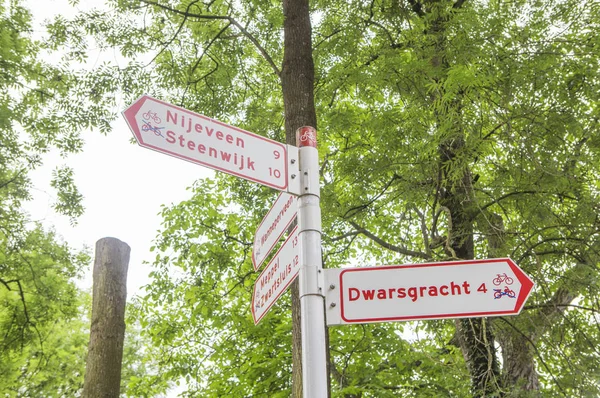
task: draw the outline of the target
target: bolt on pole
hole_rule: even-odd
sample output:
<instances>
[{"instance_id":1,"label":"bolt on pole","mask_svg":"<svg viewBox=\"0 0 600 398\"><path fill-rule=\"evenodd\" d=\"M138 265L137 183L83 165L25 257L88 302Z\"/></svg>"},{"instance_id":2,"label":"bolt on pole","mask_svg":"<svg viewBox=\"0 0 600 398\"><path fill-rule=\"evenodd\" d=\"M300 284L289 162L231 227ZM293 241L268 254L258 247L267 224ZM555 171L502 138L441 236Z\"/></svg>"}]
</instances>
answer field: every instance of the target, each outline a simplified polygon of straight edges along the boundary
<instances>
[{"instance_id":1,"label":"bolt on pole","mask_svg":"<svg viewBox=\"0 0 600 398\"><path fill-rule=\"evenodd\" d=\"M300 254L299 288L301 311L303 398L327 398L327 378L325 324L322 264L321 251L321 220L319 174L319 167L316 134L316 130L312 127L301 127L295 132L299 149L299 161L301 192L299 198L298 216L299 226Z\"/></svg>"}]
</instances>

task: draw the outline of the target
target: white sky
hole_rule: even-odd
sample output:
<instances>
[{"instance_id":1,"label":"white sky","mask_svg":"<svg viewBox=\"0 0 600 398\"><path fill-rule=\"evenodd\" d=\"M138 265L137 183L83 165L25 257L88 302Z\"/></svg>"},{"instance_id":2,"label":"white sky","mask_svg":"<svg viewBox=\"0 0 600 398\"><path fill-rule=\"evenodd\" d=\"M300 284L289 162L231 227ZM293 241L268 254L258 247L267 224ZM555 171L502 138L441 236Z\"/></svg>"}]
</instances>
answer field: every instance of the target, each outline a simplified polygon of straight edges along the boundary
<instances>
[{"instance_id":1,"label":"white sky","mask_svg":"<svg viewBox=\"0 0 600 398\"><path fill-rule=\"evenodd\" d=\"M199 178L214 175L213 170L143 148L129 142L133 136L122 116L113 123L113 129L107 137L97 132L82 132L86 143L83 152L62 160L55 152L44 158L44 166L31 174L34 188L31 192L35 199L25 205L25 210L29 212L32 220L42 221L47 228L53 227L71 247L80 248L87 246L94 250L96 240L109 236L117 238L127 243L131 248L127 287L129 300L134 294L141 293L140 288L149 282L150 264L154 256L149 250L160 226L161 219L158 215L162 205L169 205L187 199L190 195L186 188ZM67 217L57 215L52 209L53 191L49 186L52 170L63 163L74 169L76 185L84 197L85 214L79 218L77 226L71 226ZM24 0L40 21L59 13L68 16L75 13L66 0ZM91 290L92 284L91 272L93 265L93 259L79 287ZM81 0L79 9L98 6L103 3ZM172 398L185 389L185 383L167 394ZM121 111L131 104L122 104ZM39 25L33 29L41 34Z\"/></svg>"},{"instance_id":2,"label":"white sky","mask_svg":"<svg viewBox=\"0 0 600 398\"><path fill-rule=\"evenodd\" d=\"M77 248L86 245L93 249L97 240L108 236L117 238L131 246L131 255L128 274L128 297L132 296L140 287L148 282L149 265L142 264L144 260L151 262L154 255L148 251L160 227L161 219L158 215L161 204L177 203L189 197L189 192L185 190L197 178L212 174L208 169L143 148L129 142L132 134L122 118L113 123L113 131L107 137L95 132L85 132L86 142L83 152L64 160L55 154L45 157L44 166L32 174L34 201L25 206L33 220L40 220L47 226L53 226L69 245ZM76 183L84 198L85 214L79 219L77 226L71 226L67 217L58 215L52 210L53 191L49 186L52 169L65 163L74 169ZM92 263L87 276L80 286L84 288L92 287L91 275Z\"/></svg>"},{"instance_id":3,"label":"white sky","mask_svg":"<svg viewBox=\"0 0 600 398\"><path fill-rule=\"evenodd\" d=\"M132 247L128 275L128 299L138 292L140 287L148 283L149 265L143 265L144 261L151 262L154 256L149 250L160 226L161 219L158 215L162 204L168 205L189 198L190 194L186 190L196 179L215 174L212 170L143 148L129 142L133 136L123 117L119 116L113 124L113 130L106 137L97 132L82 132L86 142L83 152L63 159L53 152L44 158L44 166L31 174L34 187L32 191L35 200L25 205L25 210L29 212L32 220L42 221L45 226L54 228L70 246L77 248L88 246L93 250L97 240L109 236L119 239ZM67 165L74 169L75 181L80 192L84 197L85 214L79 218L77 226L71 226L67 217L57 215L52 208L54 191L49 186L52 171L59 165ZM26 0L25 3L33 13L38 23L34 24L34 34L42 34L41 22L59 13L68 17L83 9L102 6L101 2L83 1L75 8L70 7L67 0ZM92 261L88 273L79 286L86 289L92 287ZM90 58L93 63L101 57L93 53ZM120 112L131 104L122 104Z\"/></svg>"},{"instance_id":4,"label":"white sky","mask_svg":"<svg viewBox=\"0 0 600 398\"><path fill-rule=\"evenodd\" d=\"M83 151L63 159L55 152L44 157L44 165L30 174L34 187L31 193L34 199L24 205L24 210L30 214L31 220L42 222L45 227L52 228L73 248L89 247L93 256L96 241L104 237L114 237L128 244L131 249L127 285L127 296L129 301L135 294L143 294L140 288L149 283L150 264L156 254L149 251L160 227L161 218L158 214L162 205L175 204L190 197L190 193L186 190L196 179L214 175L213 170L143 148L130 142L133 136L123 117L119 116L112 124L112 130L106 137L98 132L82 131L85 142ZM51 207L55 200L54 191L49 184L53 170L59 165L67 165L74 170L75 182L84 199L85 214L78 219L78 224L73 227L70 223L68 217L57 215ZM102 2L81 0L75 9L69 5L67 0L24 0L25 6L31 10L37 22L33 26L35 35L44 34L40 23L56 14L72 16L79 10L102 6ZM79 283L80 288L92 291L93 257L84 277ZM186 389L184 380L181 385L168 392L166 397L174 397ZM94 54L90 55L91 62L99 62L101 56ZM120 112L131 104L121 104Z\"/></svg>"}]
</instances>

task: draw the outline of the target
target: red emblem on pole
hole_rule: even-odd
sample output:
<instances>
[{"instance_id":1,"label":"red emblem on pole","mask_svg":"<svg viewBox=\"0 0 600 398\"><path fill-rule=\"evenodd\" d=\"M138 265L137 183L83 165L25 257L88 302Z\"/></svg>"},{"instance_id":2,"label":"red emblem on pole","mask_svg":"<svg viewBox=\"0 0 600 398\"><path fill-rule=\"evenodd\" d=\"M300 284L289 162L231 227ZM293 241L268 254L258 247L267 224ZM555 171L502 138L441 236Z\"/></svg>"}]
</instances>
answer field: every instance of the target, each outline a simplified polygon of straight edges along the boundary
<instances>
[{"instance_id":1,"label":"red emblem on pole","mask_svg":"<svg viewBox=\"0 0 600 398\"><path fill-rule=\"evenodd\" d=\"M316 148L317 146L317 136L316 129L312 127L308 126L300 127L296 132L296 139L299 147L304 147L308 146Z\"/></svg>"}]
</instances>

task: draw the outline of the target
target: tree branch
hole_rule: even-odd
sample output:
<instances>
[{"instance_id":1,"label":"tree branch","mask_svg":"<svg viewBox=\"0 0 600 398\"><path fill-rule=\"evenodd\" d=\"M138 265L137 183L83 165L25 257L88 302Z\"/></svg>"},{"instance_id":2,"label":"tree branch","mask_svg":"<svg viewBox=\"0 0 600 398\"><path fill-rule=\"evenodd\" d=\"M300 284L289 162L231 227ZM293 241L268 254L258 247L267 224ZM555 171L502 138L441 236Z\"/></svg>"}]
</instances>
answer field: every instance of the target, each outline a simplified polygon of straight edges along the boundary
<instances>
[{"instance_id":1,"label":"tree branch","mask_svg":"<svg viewBox=\"0 0 600 398\"><path fill-rule=\"evenodd\" d=\"M556 195L560 197L573 200L577 200L577 198L567 195L548 191L527 190L523 191L517 191L508 193L501 196L484 205L479 207L480 211L484 210L493 205L509 197L517 195L532 194L545 194Z\"/></svg>"},{"instance_id":2,"label":"tree branch","mask_svg":"<svg viewBox=\"0 0 600 398\"><path fill-rule=\"evenodd\" d=\"M162 48L153 58L146 66L149 65L156 60L177 37L183 28L187 20L187 16L184 15L184 17L178 28L171 38L171 39L166 42L161 43L162 47ZM191 7L191 6L195 4L195 2L191 2L193 3L188 4L187 8L185 12L187 13Z\"/></svg>"},{"instance_id":3,"label":"tree branch","mask_svg":"<svg viewBox=\"0 0 600 398\"><path fill-rule=\"evenodd\" d=\"M196 3L191 3L188 7L186 11L181 11L171 7L157 3L157 2L146 0L139 0L143 3L154 6L185 17L186 18L194 18L202 20L224 20L235 26L257 49L273 70L276 75L280 78L281 72L273 60L267 52L265 48L261 46L257 39L242 26L237 20L230 16L226 15L209 15L192 13L188 11L191 6Z\"/></svg>"},{"instance_id":4,"label":"tree branch","mask_svg":"<svg viewBox=\"0 0 600 398\"><path fill-rule=\"evenodd\" d=\"M567 271L560 282L556 283L563 283L548 300L544 304L540 305L537 313L533 314L531 320L531 324L535 327L531 337L533 340L542 335L547 329L555 324L558 317L562 315L567 307L571 306L571 302L578 296L580 290L588 286L587 282L588 278L587 275L589 264L585 263L579 263Z\"/></svg>"},{"instance_id":5,"label":"tree branch","mask_svg":"<svg viewBox=\"0 0 600 398\"><path fill-rule=\"evenodd\" d=\"M383 196L388 189L395 180L400 177L395 173L390 180L386 183L381 192L371 199L366 203L358 206L353 207L346 211L342 218L349 218L353 216L358 212L366 208L372 204L382 196Z\"/></svg>"},{"instance_id":6,"label":"tree branch","mask_svg":"<svg viewBox=\"0 0 600 398\"><path fill-rule=\"evenodd\" d=\"M600 314L600 309L591 307L584 306L573 304L534 304L532 305L527 305L523 307L523 310L530 310L548 307L556 308L557 307L574 308L592 312Z\"/></svg>"},{"instance_id":7,"label":"tree branch","mask_svg":"<svg viewBox=\"0 0 600 398\"><path fill-rule=\"evenodd\" d=\"M348 237L353 237L361 233L358 231L352 231L332 238L326 239L330 242L335 242L344 239Z\"/></svg>"},{"instance_id":8,"label":"tree branch","mask_svg":"<svg viewBox=\"0 0 600 398\"><path fill-rule=\"evenodd\" d=\"M424 213L419 210L415 205L414 209L417 214L418 214L420 221L420 226L426 252L426 254L430 257L432 257L432 254L429 240L425 217Z\"/></svg>"},{"instance_id":9,"label":"tree branch","mask_svg":"<svg viewBox=\"0 0 600 398\"><path fill-rule=\"evenodd\" d=\"M453 9L457 9L461 8L463 4L464 4L466 0L457 0L453 5Z\"/></svg>"},{"instance_id":10,"label":"tree branch","mask_svg":"<svg viewBox=\"0 0 600 398\"><path fill-rule=\"evenodd\" d=\"M350 237L351 237L350 241L346 243L343 247L339 248L336 250L327 252L327 254L324 254L323 260L323 264L327 262L330 256L345 252L354 242L356 238L359 234L359 232L352 232L354 233L344 234L346 235Z\"/></svg>"},{"instance_id":11,"label":"tree branch","mask_svg":"<svg viewBox=\"0 0 600 398\"><path fill-rule=\"evenodd\" d=\"M504 322L508 325L518 334L531 346L535 353L535 354L540 362L544 367L550 376L553 380L560 391L566 396L564 389L554 375L551 369L544 360L535 343L530 337L526 335L519 329L515 325L510 322L504 317L500 317L499 319Z\"/></svg>"},{"instance_id":12,"label":"tree branch","mask_svg":"<svg viewBox=\"0 0 600 398\"><path fill-rule=\"evenodd\" d=\"M7 290L12 291L12 290L8 284L9 283L14 282L12 281L6 281L1 278L0 279L0 283L4 285L5 286Z\"/></svg>"},{"instance_id":13,"label":"tree branch","mask_svg":"<svg viewBox=\"0 0 600 398\"><path fill-rule=\"evenodd\" d=\"M424 17L425 15L425 13L422 7L422 4L417 0L408 0L409 4L410 4L413 11L420 17Z\"/></svg>"},{"instance_id":14,"label":"tree branch","mask_svg":"<svg viewBox=\"0 0 600 398\"><path fill-rule=\"evenodd\" d=\"M363 228L356 223L350 220L350 224L356 229L358 233L362 234L369 238L381 246L389 250L402 254L409 256L416 257L428 260L432 258L425 253L411 250L404 247L397 246L383 240L364 228Z\"/></svg>"},{"instance_id":15,"label":"tree branch","mask_svg":"<svg viewBox=\"0 0 600 398\"><path fill-rule=\"evenodd\" d=\"M22 173L23 173L28 169L23 168L15 173L15 175L10 179L0 184L0 189L1 189L8 186L10 184L14 182L20 177Z\"/></svg>"},{"instance_id":16,"label":"tree branch","mask_svg":"<svg viewBox=\"0 0 600 398\"><path fill-rule=\"evenodd\" d=\"M24 328L27 324L31 324L35 327L32 323L30 319L27 307L26 300L24 296L24 292L20 280L16 279L6 281L0 278L0 283L4 285L9 291L13 291L12 290L9 285L11 283L15 283L18 288L19 294L23 307L23 312L25 316L25 323L23 326ZM41 335L40 337L40 344L41 342ZM36 330L37 332L37 327ZM38 333L39 335L39 330Z\"/></svg>"}]
</instances>

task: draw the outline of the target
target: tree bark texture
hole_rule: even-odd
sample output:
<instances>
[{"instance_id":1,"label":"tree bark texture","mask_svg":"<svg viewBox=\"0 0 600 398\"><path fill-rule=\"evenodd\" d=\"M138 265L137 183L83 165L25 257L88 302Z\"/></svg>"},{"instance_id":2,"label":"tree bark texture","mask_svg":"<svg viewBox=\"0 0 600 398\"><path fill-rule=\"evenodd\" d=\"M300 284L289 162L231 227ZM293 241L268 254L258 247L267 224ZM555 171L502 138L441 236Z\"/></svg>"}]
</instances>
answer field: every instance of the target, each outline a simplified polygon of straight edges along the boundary
<instances>
[{"instance_id":1,"label":"tree bark texture","mask_svg":"<svg viewBox=\"0 0 600 398\"><path fill-rule=\"evenodd\" d=\"M311 27L308 0L283 0L284 24L284 54L281 78L285 112L285 125L287 141L295 144L295 132L297 128L304 126L311 126L317 129L317 121L314 100L314 65L312 55Z\"/></svg>"},{"instance_id":2,"label":"tree bark texture","mask_svg":"<svg viewBox=\"0 0 600 398\"><path fill-rule=\"evenodd\" d=\"M437 127L446 126L447 131L437 132L441 139L438 146L439 160L439 170L438 197L441 208L447 214L447 237L446 254L453 259L474 259L475 251L473 235L475 218L475 200L472 182L472 176L468 161L461 160L465 147L465 136L460 117L453 117L462 113L461 105L462 97L458 95L448 102L447 106L438 108L434 111ZM495 349L495 340L491 322L482 318L455 320L456 336L471 376L473 397L502 396L500 369ZM450 68L446 55L448 43L446 35L446 24L448 16L441 13L432 20L428 33L431 37L431 43L434 47L430 63L432 67L434 79L443 80L447 78L447 72ZM428 5L434 9L433 4L443 0L431 0ZM447 120L456 120L453 125L448 126ZM421 9L421 17L425 11ZM443 96L441 91L437 96Z\"/></svg>"},{"instance_id":3,"label":"tree bark texture","mask_svg":"<svg viewBox=\"0 0 600 398\"><path fill-rule=\"evenodd\" d=\"M126 300L126 286L128 266L130 255L130 248L126 243L114 238L104 238L97 241L93 273L93 297L91 325L83 393L83 398L117 398L120 393L121 370L123 351L125 327L124 319Z\"/></svg>"},{"instance_id":4,"label":"tree bark texture","mask_svg":"<svg viewBox=\"0 0 600 398\"><path fill-rule=\"evenodd\" d=\"M448 213L448 232L450 236L449 255L456 259L474 259L474 244L473 237L474 227L472 207L474 201L471 173L467 166L462 166L462 177L457 183L451 183L452 179L447 175L447 171L455 167L461 167L452 164L464 145L463 134L459 131L447 141L440 144L440 166L441 170L440 205L446 208ZM495 339L491 323L485 318L455 320L458 342L471 375L473 392L474 397L488 397L501 395L502 388L499 365L495 349Z\"/></svg>"},{"instance_id":5,"label":"tree bark texture","mask_svg":"<svg viewBox=\"0 0 600 398\"><path fill-rule=\"evenodd\" d=\"M540 387L538 375L535 366L535 350L534 343L524 335L512 330L499 334L499 340L502 347L503 357L503 372L506 386L518 386L518 388L527 391L539 391ZM531 396L534 396L532 392Z\"/></svg>"},{"instance_id":6,"label":"tree bark texture","mask_svg":"<svg viewBox=\"0 0 600 398\"><path fill-rule=\"evenodd\" d=\"M446 208L449 240L450 244L446 248L450 257L454 259L474 259L474 194L472 184L472 176L467 164L459 164L457 159L464 148L464 136L460 126L457 126L447 139L441 142L439 146L440 164L440 183L438 190L441 207ZM502 389L499 365L495 349L495 339L491 323L486 319L480 318L456 320L458 342L470 372L474 397L483 397L500 396ZM454 183L450 173L457 167L460 171L460 179ZM438 114L440 124L446 116Z\"/></svg>"},{"instance_id":7,"label":"tree bark texture","mask_svg":"<svg viewBox=\"0 0 600 398\"><path fill-rule=\"evenodd\" d=\"M312 55L311 27L308 0L283 0L284 28L284 55L281 76L281 80L284 103L286 140L288 144L296 145L295 133L298 128L304 126L311 126L317 128L314 100L314 65ZM297 279L291 286L292 302L292 356L293 360L292 383L292 398L302 398L302 359L299 287Z\"/></svg>"}]
</instances>

